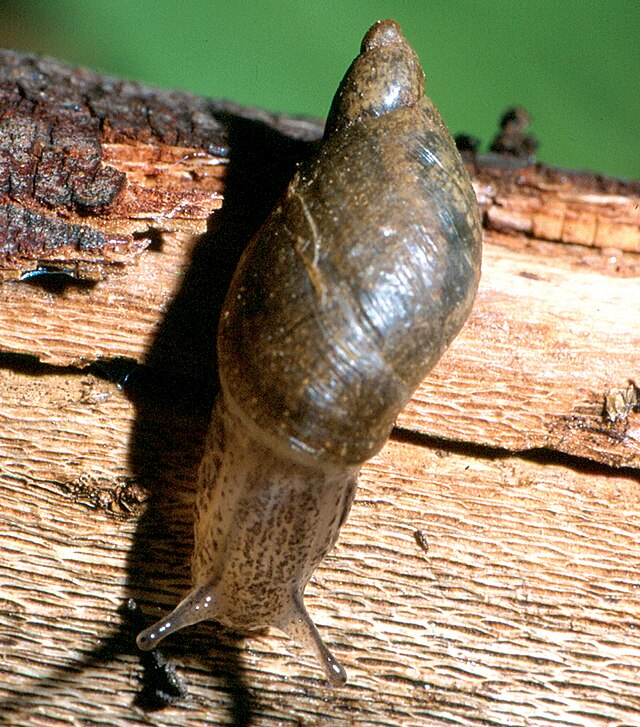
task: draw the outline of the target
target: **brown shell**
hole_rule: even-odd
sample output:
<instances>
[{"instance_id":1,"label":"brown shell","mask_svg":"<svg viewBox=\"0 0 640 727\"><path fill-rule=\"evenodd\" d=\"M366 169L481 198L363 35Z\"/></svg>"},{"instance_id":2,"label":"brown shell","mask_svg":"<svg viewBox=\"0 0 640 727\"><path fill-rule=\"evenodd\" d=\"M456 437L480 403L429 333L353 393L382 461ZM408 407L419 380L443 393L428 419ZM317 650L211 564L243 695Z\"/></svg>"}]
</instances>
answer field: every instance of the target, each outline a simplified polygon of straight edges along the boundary
<instances>
[{"instance_id":1,"label":"brown shell","mask_svg":"<svg viewBox=\"0 0 640 727\"><path fill-rule=\"evenodd\" d=\"M316 155L301 165L286 192L245 251L226 298L218 335L220 377L225 399L264 440L299 457L361 465L382 447L400 410L458 332L470 312L480 276L481 230L475 194L457 149L432 102L424 94L424 80L417 58L393 20L375 24L363 41L363 50L347 73L335 97L323 141Z\"/></svg>"}]
</instances>

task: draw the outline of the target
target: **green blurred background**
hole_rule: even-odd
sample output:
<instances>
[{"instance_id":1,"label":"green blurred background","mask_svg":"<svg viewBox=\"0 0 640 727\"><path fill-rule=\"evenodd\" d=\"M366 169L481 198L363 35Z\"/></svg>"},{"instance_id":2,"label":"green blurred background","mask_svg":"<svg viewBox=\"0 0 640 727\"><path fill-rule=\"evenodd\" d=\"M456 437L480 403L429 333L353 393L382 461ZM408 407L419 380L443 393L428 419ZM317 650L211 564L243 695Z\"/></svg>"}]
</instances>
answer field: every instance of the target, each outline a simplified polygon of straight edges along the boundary
<instances>
[{"instance_id":1,"label":"green blurred background","mask_svg":"<svg viewBox=\"0 0 640 727\"><path fill-rule=\"evenodd\" d=\"M453 133L464 131L482 139L484 149L496 131L499 114L509 105L523 104L533 116L532 129L541 141L539 159L561 167L586 168L624 178L640 178L640 0L412 0L360 0L309 2L298 0L238 2L203 0L179 3L162 0L19 0L0 0L0 46L53 56L111 74L279 111L324 116L339 80L359 48L360 39L374 19L395 17L422 59L428 89Z\"/></svg>"}]
</instances>

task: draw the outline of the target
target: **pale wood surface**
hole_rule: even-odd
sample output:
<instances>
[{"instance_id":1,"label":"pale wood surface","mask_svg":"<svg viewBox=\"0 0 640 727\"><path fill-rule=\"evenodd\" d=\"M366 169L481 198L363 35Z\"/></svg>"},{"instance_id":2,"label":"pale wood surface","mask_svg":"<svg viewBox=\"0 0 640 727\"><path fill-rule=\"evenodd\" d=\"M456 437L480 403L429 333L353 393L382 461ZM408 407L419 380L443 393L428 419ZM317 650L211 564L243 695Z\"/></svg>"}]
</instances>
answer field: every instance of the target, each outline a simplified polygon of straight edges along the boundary
<instances>
[{"instance_id":1,"label":"pale wood surface","mask_svg":"<svg viewBox=\"0 0 640 727\"><path fill-rule=\"evenodd\" d=\"M349 684L339 691L328 687L312 657L275 631L239 640L210 624L176 635L165 649L188 688L188 697L157 712L144 709L143 686L149 683L124 604L134 596L148 620L172 607L187 587L193 487L214 386L210 374L217 307L242 242L244 207L207 216L219 207L234 157L201 144L170 144L150 136L105 142L107 163L126 175L128 203L81 218L66 210L46 213L129 237L118 258L83 260L79 281L56 289L18 278L43 260L5 259L0 297L0 721L9 724L292 724L631 725L640 723L640 531L640 413L631 407L615 422L604 416L605 392L640 382L639 186L532 167L513 170L494 159L470 164L486 221L482 285L473 316L402 415L392 441L364 468L353 509L338 543L307 589L307 605L328 643L349 671ZM315 125L227 107L225 121L231 131L250 117L280 130L283 140L317 138ZM162 372L124 390L106 379L95 362L124 356ZM179 95L180 108L205 114L203 100ZM135 87L136 94L167 101L161 93ZM80 72L97 84L102 77Z\"/></svg>"},{"instance_id":2,"label":"pale wood surface","mask_svg":"<svg viewBox=\"0 0 640 727\"><path fill-rule=\"evenodd\" d=\"M326 685L313 659L286 638L273 633L249 638L238 648L228 636L204 625L175 638L168 650L189 685L189 699L152 716L158 724L211 724L229 717L235 697L253 701L255 723L383 723L542 724L555 718L561 724L607 723L632 725L640 720L640 639L637 635L640 491L637 471L618 473L595 467L588 477L571 462L540 462L493 452L471 452L392 441L363 471L356 502L336 548L317 573L307 595L310 610L349 671L349 686L336 692ZM140 689L140 666L130 632L123 628L119 608L131 594L154 606L152 613L169 608L187 585L186 567L190 536L190 501L199 440L187 446L197 428L188 416L148 456L174 462L154 485L153 511L141 517L138 505L129 512L95 496L96 488L108 492L127 475L126 457L135 411L122 392L91 377L52 375L36 382L31 375L4 372L3 386L16 393L16 401L2 410L3 494L2 525L2 681L8 722L22 725L31 717L139 724L144 714L131 705ZM39 402L27 419L21 410L20 398ZM415 540L421 530L429 546L426 553ZM241 665L241 678L225 671L236 662Z\"/></svg>"}]
</instances>

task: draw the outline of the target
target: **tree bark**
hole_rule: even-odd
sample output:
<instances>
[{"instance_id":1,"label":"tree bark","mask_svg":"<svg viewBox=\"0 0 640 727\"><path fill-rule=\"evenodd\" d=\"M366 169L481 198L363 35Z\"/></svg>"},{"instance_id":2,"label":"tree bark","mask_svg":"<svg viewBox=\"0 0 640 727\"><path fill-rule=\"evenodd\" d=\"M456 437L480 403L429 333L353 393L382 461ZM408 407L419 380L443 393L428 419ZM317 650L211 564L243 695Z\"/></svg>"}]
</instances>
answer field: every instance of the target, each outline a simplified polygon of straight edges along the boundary
<instances>
[{"instance_id":1,"label":"tree bark","mask_svg":"<svg viewBox=\"0 0 640 727\"><path fill-rule=\"evenodd\" d=\"M640 579L640 414L637 403L640 378L640 185L499 156L467 157L484 218L483 278L474 311L464 330L403 412L388 446L363 469L355 505L336 545L305 592L309 611L350 675L346 688L332 691L312 657L275 630L241 639L210 623L173 637L164 650L184 685L135 646L135 631L174 606L188 587L194 479L216 387L215 330L221 302L241 250L323 128L317 121L284 117L108 77L46 59L0 51L0 644L0 720L10 724L313 724L632 724L640 722Z\"/></svg>"}]
</instances>

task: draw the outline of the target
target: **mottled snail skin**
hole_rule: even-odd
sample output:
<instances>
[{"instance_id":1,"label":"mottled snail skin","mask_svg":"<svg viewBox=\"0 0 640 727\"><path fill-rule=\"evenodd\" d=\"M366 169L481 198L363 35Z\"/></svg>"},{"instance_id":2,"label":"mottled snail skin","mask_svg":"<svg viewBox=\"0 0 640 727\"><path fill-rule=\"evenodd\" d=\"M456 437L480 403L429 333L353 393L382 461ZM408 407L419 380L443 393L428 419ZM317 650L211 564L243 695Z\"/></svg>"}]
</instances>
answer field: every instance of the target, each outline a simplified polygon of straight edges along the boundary
<instances>
[{"instance_id":1,"label":"mottled snail skin","mask_svg":"<svg viewBox=\"0 0 640 727\"><path fill-rule=\"evenodd\" d=\"M432 102L424 94L424 78L418 59L394 20L378 22L366 33L362 47L335 95L321 146L314 157L301 164L284 195L243 254L223 307L217 342L221 386L199 474L192 569L193 589L170 615L138 636L140 648L152 648L168 633L208 618L243 632L274 625L316 652L332 685L344 684L347 673L326 649L301 600L309 578L334 543L351 506L359 470L386 442L397 414L461 328L470 311L480 275L481 232L475 195L455 145Z\"/></svg>"}]
</instances>

